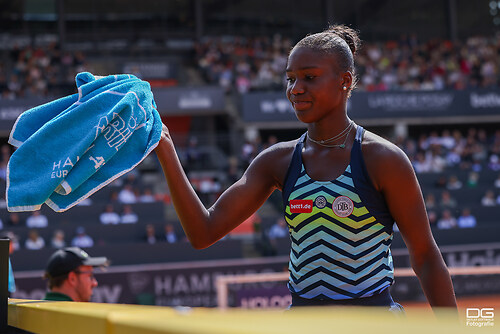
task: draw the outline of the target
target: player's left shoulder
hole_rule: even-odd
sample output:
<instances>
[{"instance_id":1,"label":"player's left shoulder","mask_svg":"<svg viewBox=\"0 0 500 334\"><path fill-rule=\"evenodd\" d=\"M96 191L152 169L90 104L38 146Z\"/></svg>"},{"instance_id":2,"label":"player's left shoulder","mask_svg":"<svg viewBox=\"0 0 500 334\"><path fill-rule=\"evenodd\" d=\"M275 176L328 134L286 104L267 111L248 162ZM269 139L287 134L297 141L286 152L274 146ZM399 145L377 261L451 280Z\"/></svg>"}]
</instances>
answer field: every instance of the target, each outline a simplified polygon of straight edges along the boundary
<instances>
[{"instance_id":1,"label":"player's left shoulder","mask_svg":"<svg viewBox=\"0 0 500 334\"><path fill-rule=\"evenodd\" d=\"M395 144L384 138L366 130L362 144L362 151L366 166L371 176L379 181L389 175L393 178L401 177L402 178L407 177L414 173L412 165L405 152Z\"/></svg>"},{"instance_id":2,"label":"player's left shoulder","mask_svg":"<svg viewBox=\"0 0 500 334\"><path fill-rule=\"evenodd\" d=\"M369 131L365 131L362 143L362 149L363 155L366 160L383 163L400 161L401 162L408 162L408 158L404 152L398 146L386 139L380 136Z\"/></svg>"}]
</instances>

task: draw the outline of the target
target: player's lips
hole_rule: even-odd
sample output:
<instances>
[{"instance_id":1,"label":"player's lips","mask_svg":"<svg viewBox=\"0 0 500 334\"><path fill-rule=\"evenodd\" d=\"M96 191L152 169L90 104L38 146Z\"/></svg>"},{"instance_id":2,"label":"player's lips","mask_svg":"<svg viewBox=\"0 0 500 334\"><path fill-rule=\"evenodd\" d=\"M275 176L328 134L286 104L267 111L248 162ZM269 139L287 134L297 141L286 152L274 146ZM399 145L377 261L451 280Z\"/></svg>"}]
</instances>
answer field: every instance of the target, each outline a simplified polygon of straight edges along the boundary
<instances>
[{"instance_id":1,"label":"player's lips","mask_svg":"<svg viewBox=\"0 0 500 334\"><path fill-rule=\"evenodd\" d=\"M298 110L303 109L310 107L311 103L312 103L311 101L303 100L292 100L292 102L294 109Z\"/></svg>"}]
</instances>

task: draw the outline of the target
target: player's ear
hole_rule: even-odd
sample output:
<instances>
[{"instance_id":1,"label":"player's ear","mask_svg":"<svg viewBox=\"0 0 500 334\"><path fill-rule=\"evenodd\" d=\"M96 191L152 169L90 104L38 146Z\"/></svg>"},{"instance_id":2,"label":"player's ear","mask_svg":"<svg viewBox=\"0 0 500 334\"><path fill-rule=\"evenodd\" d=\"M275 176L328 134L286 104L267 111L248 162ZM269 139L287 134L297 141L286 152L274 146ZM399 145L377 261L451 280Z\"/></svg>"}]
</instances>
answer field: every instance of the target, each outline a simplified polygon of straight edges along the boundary
<instances>
[{"instance_id":1,"label":"player's ear","mask_svg":"<svg viewBox=\"0 0 500 334\"><path fill-rule=\"evenodd\" d=\"M347 71L342 74L341 90L347 91L350 90L351 87L353 83L353 76L351 72L349 71Z\"/></svg>"}]
</instances>

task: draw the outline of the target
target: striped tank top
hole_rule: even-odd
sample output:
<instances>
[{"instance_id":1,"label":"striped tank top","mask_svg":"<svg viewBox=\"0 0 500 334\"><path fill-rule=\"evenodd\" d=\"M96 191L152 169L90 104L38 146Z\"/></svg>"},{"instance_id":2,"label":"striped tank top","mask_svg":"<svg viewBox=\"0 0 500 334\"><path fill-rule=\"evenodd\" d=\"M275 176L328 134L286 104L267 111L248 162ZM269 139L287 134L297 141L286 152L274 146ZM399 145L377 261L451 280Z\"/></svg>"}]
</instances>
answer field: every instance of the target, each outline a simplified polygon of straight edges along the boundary
<instances>
[{"instance_id":1,"label":"striped tank top","mask_svg":"<svg viewBox=\"0 0 500 334\"><path fill-rule=\"evenodd\" d=\"M290 276L288 286L291 293L303 298L321 300L345 300L373 296L390 286L393 282L393 264L390 247L393 237L393 227L394 221L381 194L373 186L368 175L361 150L361 145L364 129L358 126L349 164L341 176L332 181L321 182L310 179L303 164L301 155L306 133L301 137L296 145L283 187L283 197L286 219L290 231L291 241L291 249L289 267Z\"/></svg>"}]
</instances>

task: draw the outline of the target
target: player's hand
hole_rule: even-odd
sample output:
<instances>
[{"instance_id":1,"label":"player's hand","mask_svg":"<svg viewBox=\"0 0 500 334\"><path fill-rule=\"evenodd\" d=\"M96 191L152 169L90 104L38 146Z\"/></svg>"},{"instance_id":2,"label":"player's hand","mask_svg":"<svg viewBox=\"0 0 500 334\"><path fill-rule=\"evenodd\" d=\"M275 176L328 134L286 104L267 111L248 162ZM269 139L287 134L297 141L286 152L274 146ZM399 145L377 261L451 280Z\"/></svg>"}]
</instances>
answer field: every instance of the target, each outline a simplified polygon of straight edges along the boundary
<instances>
[{"instance_id":1,"label":"player's hand","mask_svg":"<svg viewBox=\"0 0 500 334\"><path fill-rule=\"evenodd\" d=\"M171 141L171 139L169 131L167 126L163 123L162 122L162 126L161 139L165 139Z\"/></svg>"}]
</instances>

